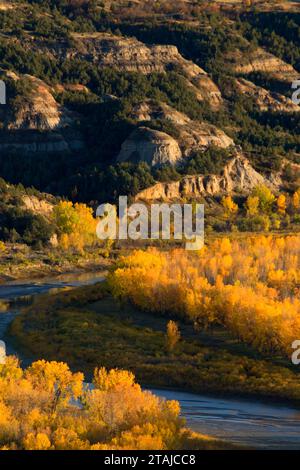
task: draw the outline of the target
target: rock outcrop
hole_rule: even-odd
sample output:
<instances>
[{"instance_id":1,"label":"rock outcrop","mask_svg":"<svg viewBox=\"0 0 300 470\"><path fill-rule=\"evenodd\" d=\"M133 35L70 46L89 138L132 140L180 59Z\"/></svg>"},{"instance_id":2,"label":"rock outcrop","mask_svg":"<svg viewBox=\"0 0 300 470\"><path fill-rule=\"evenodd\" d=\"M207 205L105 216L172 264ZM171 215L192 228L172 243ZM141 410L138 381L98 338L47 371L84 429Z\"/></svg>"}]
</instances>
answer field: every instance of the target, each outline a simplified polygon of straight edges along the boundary
<instances>
[{"instance_id":1,"label":"rock outcrop","mask_svg":"<svg viewBox=\"0 0 300 470\"><path fill-rule=\"evenodd\" d=\"M59 105L54 98L52 94L52 89L43 81L33 76L26 74L20 77L15 74L8 73L8 76L16 81L22 79L27 86L26 92L18 100L14 100L7 113L4 124L7 129L12 130L49 130L58 129L63 127L70 126L73 122L74 115L65 108Z\"/></svg>"},{"instance_id":2,"label":"rock outcrop","mask_svg":"<svg viewBox=\"0 0 300 470\"><path fill-rule=\"evenodd\" d=\"M136 121L141 122L146 125L136 129L125 141L117 158L117 162L123 162L128 161L135 163L143 161L148 163L151 167L158 167L168 164L174 166L181 162L183 158L191 157L195 152L202 151L211 146L226 148L234 146L234 141L221 130L209 123L191 120L187 115L176 110L164 103L159 103L149 100L147 100L136 105L133 109L131 114L131 118ZM156 121L154 120L169 121L176 132L176 139L166 133L151 129L146 126L147 121Z\"/></svg>"},{"instance_id":3,"label":"rock outcrop","mask_svg":"<svg viewBox=\"0 0 300 470\"><path fill-rule=\"evenodd\" d=\"M294 80L298 79L298 73L293 67L293 66L285 62L279 58L261 48L251 50L249 44L249 49L246 54L241 50L237 49L229 53L227 53L226 58L232 69L237 74L247 75L254 72L259 72L264 73L275 79L286 82L291 82Z\"/></svg>"},{"instance_id":4,"label":"rock outcrop","mask_svg":"<svg viewBox=\"0 0 300 470\"><path fill-rule=\"evenodd\" d=\"M2 121L3 132L0 135L0 151L11 151L11 150L25 154L30 153L55 153L76 151L82 149L84 145L81 135L75 129L75 121L79 116L58 104L53 95L53 90L46 83L39 79L30 75L25 75L19 76L11 72L7 72L7 77L15 81L22 80L25 90L6 106L1 109L0 121Z\"/></svg>"},{"instance_id":5,"label":"rock outcrop","mask_svg":"<svg viewBox=\"0 0 300 470\"><path fill-rule=\"evenodd\" d=\"M133 131L131 135L125 141L117 158L117 162L122 162L129 161L133 163L145 162L152 167L160 167L164 165L176 165L181 159L182 155L178 142L166 133L150 129L146 127L139 127Z\"/></svg>"},{"instance_id":6,"label":"rock outcrop","mask_svg":"<svg viewBox=\"0 0 300 470\"><path fill-rule=\"evenodd\" d=\"M219 128L206 122L191 120L188 116L183 113L179 112L165 103L158 103L148 100L135 106L131 115L132 119L143 122L154 120L159 120L170 121L176 130L177 134L176 139L180 147L184 157L189 157L195 152L202 151L211 146L226 148L234 146L234 141Z\"/></svg>"},{"instance_id":7,"label":"rock outcrop","mask_svg":"<svg viewBox=\"0 0 300 470\"><path fill-rule=\"evenodd\" d=\"M243 192L245 194L249 193L254 187L260 184L264 184L274 189L278 189L281 183L280 178L273 176L269 179L261 175L252 167L247 158L238 153L225 167L221 175L203 175L187 176L178 181L169 183L158 183L153 186L142 191L136 196L136 200L165 200L180 199L186 197L215 196L219 195Z\"/></svg>"},{"instance_id":8,"label":"rock outcrop","mask_svg":"<svg viewBox=\"0 0 300 470\"><path fill-rule=\"evenodd\" d=\"M74 83L76 84L67 84L61 85L63 84L58 84L54 85L54 88L55 92L59 93L63 93L65 91L76 92L88 94L91 91L86 86L79 83Z\"/></svg>"},{"instance_id":9,"label":"rock outcrop","mask_svg":"<svg viewBox=\"0 0 300 470\"><path fill-rule=\"evenodd\" d=\"M117 36L112 34L96 32L98 33L73 33L73 46L66 42L60 42L50 45L36 40L32 43L27 43L28 49L35 49L40 52L41 50L50 56L62 59L85 59L96 64L101 68L106 67L114 68L120 71L129 72L139 72L143 74L148 74L156 72L163 73L175 69L180 72L186 78L189 85L197 90L197 98L200 100L208 100L212 107L218 108L222 101L221 92L205 71L192 62L187 60L181 55L176 47L172 45L147 45L133 38L128 38Z\"/></svg>"},{"instance_id":10,"label":"rock outcrop","mask_svg":"<svg viewBox=\"0 0 300 470\"><path fill-rule=\"evenodd\" d=\"M245 79L241 78L236 80L236 84L239 92L253 99L259 110L264 112L267 111L276 112L291 113L300 112L300 107L292 102L292 100L278 93L273 93L263 88L258 86L251 82Z\"/></svg>"},{"instance_id":11,"label":"rock outcrop","mask_svg":"<svg viewBox=\"0 0 300 470\"><path fill-rule=\"evenodd\" d=\"M22 200L25 208L33 212L33 213L41 215L47 218L49 218L51 215L53 208L53 204L43 199L40 199L35 196L24 195L23 197L22 195Z\"/></svg>"}]
</instances>

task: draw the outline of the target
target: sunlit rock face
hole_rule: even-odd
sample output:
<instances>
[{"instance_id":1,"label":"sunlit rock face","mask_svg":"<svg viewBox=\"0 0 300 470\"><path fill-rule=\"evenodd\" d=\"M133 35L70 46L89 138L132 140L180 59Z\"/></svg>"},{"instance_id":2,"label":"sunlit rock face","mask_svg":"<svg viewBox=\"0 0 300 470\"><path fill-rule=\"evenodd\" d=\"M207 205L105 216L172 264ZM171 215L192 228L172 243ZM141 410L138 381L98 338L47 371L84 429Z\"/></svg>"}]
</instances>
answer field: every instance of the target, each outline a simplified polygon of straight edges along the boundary
<instances>
[{"instance_id":1,"label":"sunlit rock face","mask_svg":"<svg viewBox=\"0 0 300 470\"><path fill-rule=\"evenodd\" d=\"M9 130L20 130L49 131L73 125L74 116L69 110L59 105L54 98L52 88L43 81L31 75L26 74L22 75L18 75L12 72L6 72L7 78L13 79L16 82L23 82L24 90L6 109L6 113L4 121L4 127Z\"/></svg>"},{"instance_id":2,"label":"sunlit rock face","mask_svg":"<svg viewBox=\"0 0 300 470\"><path fill-rule=\"evenodd\" d=\"M266 51L261 47L251 51L250 47L246 55L242 50L236 49L227 53L226 58L231 67L232 71L240 75L246 75L257 72L266 74L271 78L277 79L286 82L290 83L294 80L298 79L298 74L292 65L285 62L281 59ZM245 41L245 47L247 47L247 41Z\"/></svg>"},{"instance_id":3,"label":"sunlit rock face","mask_svg":"<svg viewBox=\"0 0 300 470\"><path fill-rule=\"evenodd\" d=\"M0 341L0 364L4 364L6 359L6 347L4 341Z\"/></svg>"},{"instance_id":4,"label":"sunlit rock face","mask_svg":"<svg viewBox=\"0 0 300 470\"><path fill-rule=\"evenodd\" d=\"M183 157L190 157L194 152L203 151L212 145L224 149L235 145L233 140L220 129L209 123L204 121L192 120L185 114L180 112L163 102L159 103L151 100L146 100L139 103L133 108L131 116L133 120L143 122L161 120L170 122L176 132L176 139L182 152Z\"/></svg>"},{"instance_id":5,"label":"sunlit rock face","mask_svg":"<svg viewBox=\"0 0 300 470\"><path fill-rule=\"evenodd\" d=\"M181 160L182 154L177 141L167 134L163 132L161 132L144 127L140 127L135 130L123 144L119 155L117 159L118 162L123 162L130 161L134 163L145 162L150 166L155 167L159 167L167 164L170 165L176 165Z\"/></svg>"},{"instance_id":6,"label":"sunlit rock face","mask_svg":"<svg viewBox=\"0 0 300 470\"><path fill-rule=\"evenodd\" d=\"M236 84L238 92L244 95L253 99L255 104L261 112L293 113L300 112L300 106L293 103L293 101L285 96L278 93L272 92L262 87L256 85L250 81L243 78L236 79Z\"/></svg>"},{"instance_id":7,"label":"sunlit rock face","mask_svg":"<svg viewBox=\"0 0 300 470\"><path fill-rule=\"evenodd\" d=\"M147 75L154 73L167 73L171 70L177 70L186 81L188 87L193 88L199 101L208 100L212 108L218 109L223 101L220 91L218 87L209 76L206 71L193 62L184 58L175 45L152 45L146 44L134 38L122 37L110 33L98 32L90 33L72 33L72 45L67 41L57 41L54 45L48 42L36 40L26 43L26 47L35 50L41 51L49 57L59 58L60 60L73 59L87 60L92 62L100 68L113 68L125 72L136 72Z\"/></svg>"},{"instance_id":8,"label":"sunlit rock face","mask_svg":"<svg viewBox=\"0 0 300 470\"><path fill-rule=\"evenodd\" d=\"M180 199L186 197L213 196L243 192L248 195L254 187L258 185L265 185L269 187L273 190L277 190L280 186L281 182L280 176L272 174L272 178L267 178L256 171L242 154L237 153L237 155L229 161L220 175L202 175L184 176L181 180L168 183L158 183L153 186L146 189L137 194L136 199L147 200L165 200Z\"/></svg>"}]
</instances>

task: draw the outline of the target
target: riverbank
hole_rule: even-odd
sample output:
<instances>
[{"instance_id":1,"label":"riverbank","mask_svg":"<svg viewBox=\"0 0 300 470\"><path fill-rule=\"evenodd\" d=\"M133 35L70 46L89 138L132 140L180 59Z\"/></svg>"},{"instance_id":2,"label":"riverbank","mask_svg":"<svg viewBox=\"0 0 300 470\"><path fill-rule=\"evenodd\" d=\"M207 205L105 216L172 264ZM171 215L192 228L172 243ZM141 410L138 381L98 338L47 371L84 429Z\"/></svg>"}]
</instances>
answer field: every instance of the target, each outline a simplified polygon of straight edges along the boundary
<instances>
[{"instance_id":1,"label":"riverbank","mask_svg":"<svg viewBox=\"0 0 300 470\"><path fill-rule=\"evenodd\" d=\"M106 270L111 266L112 262L106 255L105 257L102 249L93 249L87 250L82 253L57 251L56 249L34 250L25 245L16 244L6 245L5 251L0 253L0 285L10 281L32 279L42 279L50 276L54 276L72 273L77 273L92 272Z\"/></svg>"},{"instance_id":2,"label":"riverbank","mask_svg":"<svg viewBox=\"0 0 300 470\"><path fill-rule=\"evenodd\" d=\"M18 243L6 243L4 248L0 246L0 285L10 281L31 279L33 280L47 277L79 272L93 272L107 269L112 266L116 259L123 254L130 253L134 250L139 249L144 249L151 247L164 251L172 248L181 247L182 243L177 241L145 240L137 240L133 242L129 240L117 242L113 249L97 247L91 247L87 248L81 253L71 249L66 251L62 250L57 247L48 247L41 250L36 250L24 244ZM269 236L270 232L238 232L231 234L224 232L214 232L206 234L206 243L211 243L214 241L226 238L230 235L230 239L241 241L259 235ZM272 232L272 237L279 237L293 235L295 232L288 231Z\"/></svg>"},{"instance_id":3,"label":"riverbank","mask_svg":"<svg viewBox=\"0 0 300 470\"><path fill-rule=\"evenodd\" d=\"M44 281L32 282L28 280L23 283L10 283L0 288L0 297L2 300L2 305L0 317L0 339L6 339L7 353L16 355L20 358L23 369L29 367L31 363L39 359L33 355L30 357L25 349L20 348L20 344L16 342L14 349L11 339L6 336L6 331L7 327L12 320L18 313L19 308L27 302L39 298L46 298L40 293L45 292L57 292L57 289L72 288L77 285L87 285L92 284L99 280L102 276L93 277L93 273L78 276L70 275L54 278L50 278ZM241 443L234 444L226 439L213 438L210 433L201 433L201 431L197 431L185 428L183 433L178 436L180 442L176 443L176 448L191 450L223 450L249 448ZM69 290L63 294L71 294L72 290ZM5 306L8 306L8 310L5 310ZM48 295L49 300L53 297ZM17 309L13 312L11 308Z\"/></svg>"},{"instance_id":4,"label":"riverbank","mask_svg":"<svg viewBox=\"0 0 300 470\"><path fill-rule=\"evenodd\" d=\"M299 373L280 358L263 357L253 350L232 339L224 330L218 329L208 332L196 333L190 325L179 323L181 339L173 353L167 352L165 335L167 318L139 311L127 304L119 305L112 299L106 282L52 295L39 296L33 305L26 309L23 314L16 317L11 326L10 333L19 346L36 358L42 357L48 360L59 360L68 362L73 370L83 370L88 378L95 366L115 367L132 370L142 384L152 387L175 389L221 396L231 396L285 402L300 406L300 396Z\"/></svg>"},{"instance_id":5,"label":"riverbank","mask_svg":"<svg viewBox=\"0 0 300 470\"><path fill-rule=\"evenodd\" d=\"M210 391L199 394L183 392L183 384L175 389L170 385L159 389L147 386L143 383L144 388L149 388L157 395L170 400L179 400L182 414L187 420L188 427L197 433L196 440L188 438L189 445L194 445L199 449L233 449L237 446L270 449L300 449L298 410L290 405L286 407L287 401L280 401L274 396L272 402L262 396L255 397L252 393L251 397L236 398L234 394ZM119 320L114 318L117 313L109 298L105 299L106 305L99 301L94 301L100 291L99 286L91 286L78 290L70 290L53 294L66 286L73 287L78 285L95 283L99 279L91 273L79 276L68 275L36 282L12 283L0 288L3 299L20 299L15 303L10 304L9 311L0 314L0 336L3 340L3 333L12 319L11 308L16 308L19 312L23 297L32 294L37 308L41 305L48 305L50 311L58 301L62 309L72 301L78 304L76 309L87 311L93 308L101 317L109 314L113 323L119 328L121 316L119 311ZM140 327L152 329L155 325L164 338L166 318L154 316L138 311L128 311L129 306L122 305L117 307L125 314L127 326L123 330L123 336L128 336L128 314L131 313L131 326L136 323L139 317ZM28 366L33 361L37 360L39 356L28 357L28 348L20 349L20 342L16 341L14 353L18 355L22 361L22 366ZM216 352L222 348L220 342L226 343L228 350L237 352L237 345L231 344L225 338L221 339L220 332L215 332L214 337ZM182 336L185 342L192 342L192 336L188 325L180 325ZM117 342L113 328L108 332L104 327L101 338L96 330L99 342L105 341L106 336ZM203 345L208 344L209 338L194 332L195 338ZM49 323L60 322L60 314L48 317ZM87 340L86 334L93 337L86 327L82 332L83 339ZM100 351L97 349L98 354L98 365L103 364ZM69 316L72 324L72 309L68 309L66 320ZM92 304L86 303L89 289L91 296ZM50 338L58 346L60 337ZM10 338L6 338L9 349L13 346ZM151 379L153 384L160 373L158 366L158 374ZM211 370L214 366L211 359L208 364ZM40 294L47 291L52 294L46 296ZM129 342L134 343L135 339L132 335ZM144 347L145 351L149 346L146 340ZM49 337L45 337L45 346L49 341ZM124 342L119 344L120 348L125 347ZM163 350L166 344L162 342ZM90 379L85 372L86 379ZM152 357L147 357L150 362ZM2 318L5 324L1 324ZM60 358L65 362L66 358ZM195 381L198 377L192 377Z\"/></svg>"}]
</instances>

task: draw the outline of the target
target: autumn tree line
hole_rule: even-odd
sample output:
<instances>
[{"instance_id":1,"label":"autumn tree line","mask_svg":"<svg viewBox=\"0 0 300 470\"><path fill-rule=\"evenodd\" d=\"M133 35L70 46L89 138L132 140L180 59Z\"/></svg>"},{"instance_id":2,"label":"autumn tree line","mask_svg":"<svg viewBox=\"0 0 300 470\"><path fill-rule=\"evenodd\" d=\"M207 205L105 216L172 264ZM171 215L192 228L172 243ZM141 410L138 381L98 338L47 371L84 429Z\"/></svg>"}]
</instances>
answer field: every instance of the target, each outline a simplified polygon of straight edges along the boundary
<instances>
[{"instance_id":1,"label":"autumn tree line","mask_svg":"<svg viewBox=\"0 0 300 470\"><path fill-rule=\"evenodd\" d=\"M295 225L300 224L300 188L295 191L291 196L281 193L276 196L272 192L266 185L258 185L252 191L242 206L238 205L232 196L224 196L221 200L222 213L221 218L225 223L225 231L251 231L255 232L275 230L287 229ZM99 245L100 243L96 236L96 232L97 220L94 215L93 210L85 204L81 203L73 203L69 201L61 201L53 208L53 222L57 228L59 239L59 246L63 249L74 248L81 251L87 246ZM107 247L112 246L113 240L105 242Z\"/></svg>"},{"instance_id":2,"label":"autumn tree line","mask_svg":"<svg viewBox=\"0 0 300 470\"><path fill-rule=\"evenodd\" d=\"M46 248L50 244L65 252L72 251L83 253L87 249L100 248L107 257L114 242L110 239L105 242L98 239L96 235L97 219L93 208L84 203L60 200L50 196L52 208L52 212L47 214L35 213L24 206L24 197L39 199L43 202L47 196L34 190L26 189L21 185L15 186L7 184L4 180L0 180L0 192L1 196L0 211L0 246L1 252L5 251L5 243L23 243L36 249ZM213 210L206 203L205 212L205 224L206 232L258 232L281 231L296 231L300 224L300 187L290 194L286 193L274 194L269 187L262 184L254 187L248 197L237 195L225 195L214 199ZM182 202L195 204L196 200L183 198Z\"/></svg>"},{"instance_id":3,"label":"autumn tree line","mask_svg":"<svg viewBox=\"0 0 300 470\"><path fill-rule=\"evenodd\" d=\"M243 342L251 345L260 352L270 354L280 354L290 358L292 341L300 337L300 302L299 297L300 275L300 235L282 237L257 235L239 241L223 238L210 242L198 252L188 252L182 248L164 252L155 249L137 250L126 256L121 257L115 270L109 277L110 287L117 298L126 299L145 311L157 312L192 323L196 330L208 329L215 325L220 325L227 329L232 336Z\"/></svg>"},{"instance_id":4,"label":"autumn tree line","mask_svg":"<svg viewBox=\"0 0 300 470\"><path fill-rule=\"evenodd\" d=\"M252 231L254 232L274 230L287 229L300 223L300 187L290 195L283 193L276 195L266 185L257 185L252 191L243 204L238 205L232 196L225 196L221 199L221 203L223 210L223 217L226 221L226 228L235 231Z\"/></svg>"}]
</instances>

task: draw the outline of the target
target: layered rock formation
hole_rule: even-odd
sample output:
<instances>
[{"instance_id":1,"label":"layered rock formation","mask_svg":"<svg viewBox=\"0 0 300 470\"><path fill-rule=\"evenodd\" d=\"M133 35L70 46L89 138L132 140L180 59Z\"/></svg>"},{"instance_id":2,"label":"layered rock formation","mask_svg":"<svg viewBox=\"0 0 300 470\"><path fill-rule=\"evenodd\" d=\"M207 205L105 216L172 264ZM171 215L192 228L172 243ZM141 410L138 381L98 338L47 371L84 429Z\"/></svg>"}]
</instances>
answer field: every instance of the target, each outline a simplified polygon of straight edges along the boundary
<instances>
[{"instance_id":1,"label":"layered rock formation","mask_svg":"<svg viewBox=\"0 0 300 470\"><path fill-rule=\"evenodd\" d=\"M123 144L120 153L117 158L118 162L130 161L134 163L145 162L150 166L155 167L160 167L167 164L174 166L181 160L182 155L178 142L166 133L150 129L146 127L139 127L133 131L133 132Z\"/></svg>"},{"instance_id":2,"label":"layered rock formation","mask_svg":"<svg viewBox=\"0 0 300 470\"><path fill-rule=\"evenodd\" d=\"M259 110L264 112L266 111L277 112L292 113L300 111L300 107L292 102L292 100L278 93L273 93L263 88L258 86L251 82L242 78L236 80L236 84L239 92L248 96L252 98L255 102Z\"/></svg>"},{"instance_id":3,"label":"layered rock formation","mask_svg":"<svg viewBox=\"0 0 300 470\"><path fill-rule=\"evenodd\" d=\"M133 120L145 123L156 120L165 121L170 121L176 132L176 139L166 133L151 129L145 126L137 128L125 141L117 158L117 162L122 162L129 161L133 163L137 163L142 161L146 162L151 166L159 167L168 164L174 166L181 162L183 157L188 157L199 151L203 151L211 146L226 148L234 146L234 141L221 130L214 126L205 122L195 121L191 120L188 116L174 109L165 103L159 103L149 100L147 100L136 105L133 110L131 116Z\"/></svg>"},{"instance_id":4,"label":"layered rock formation","mask_svg":"<svg viewBox=\"0 0 300 470\"><path fill-rule=\"evenodd\" d=\"M135 120L144 122L154 120L161 120L170 121L176 130L177 134L176 139L181 149L183 157L187 157L198 151L202 151L211 146L223 148L227 148L234 145L234 141L220 129L206 122L192 120L186 115L178 111L164 103L157 103L150 100L138 104L133 110L131 118Z\"/></svg>"},{"instance_id":5,"label":"layered rock formation","mask_svg":"<svg viewBox=\"0 0 300 470\"><path fill-rule=\"evenodd\" d=\"M169 183L159 183L140 192L136 197L137 200L165 200L180 199L185 197L214 196L225 194L242 192L245 194L249 193L254 187L260 184L263 184L277 190L281 183L280 177L273 177L268 179L260 174L252 167L247 159L242 154L237 154L225 167L221 175L203 175L187 176L178 181Z\"/></svg>"},{"instance_id":6,"label":"layered rock formation","mask_svg":"<svg viewBox=\"0 0 300 470\"><path fill-rule=\"evenodd\" d=\"M49 55L63 59L85 59L92 62L102 68L107 67L115 68L120 71L131 72L139 72L143 74L148 74L156 72L163 73L175 69L181 71L191 87L195 87L197 91L197 98L200 100L209 100L211 107L218 108L222 101L220 90L218 88L210 78L206 72L194 63L183 58L176 47L171 45L147 45L133 38L129 38L121 37L106 33L73 33L74 47L65 42L56 43L51 45L36 41L32 43L27 44L27 47L42 50Z\"/></svg>"},{"instance_id":7,"label":"layered rock formation","mask_svg":"<svg viewBox=\"0 0 300 470\"><path fill-rule=\"evenodd\" d=\"M259 72L267 74L271 77L278 80L292 83L292 81L298 79L298 73L293 67L293 66L285 62L279 58L261 48L253 49L252 51L249 44L249 49L246 53L241 50L237 49L227 54L226 57L231 66L232 69L235 73L240 74L247 75L254 72Z\"/></svg>"},{"instance_id":8,"label":"layered rock formation","mask_svg":"<svg viewBox=\"0 0 300 470\"><path fill-rule=\"evenodd\" d=\"M0 150L21 152L25 154L30 153L40 153L65 152L82 149L84 145L81 136L75 131L74 124L78 116L58 104L54 98L52 89L43 81L30 75L25 75L19 76L11 72L7 72L7 77L15 81L21 80L25 88L23 92L1 109L0 121L2 121L3 131L0 135Z\"/></svg>"},{"instance_id":9,"label":"layered rock formation","mask_svg":"<svg viewBox=\"0 0 300 470\"><path fill-rule=\"evenodd\" d=\"M46 83L39 79L30 75L25 74L21 78L28 83L29 92L22 96L17 102L15 101L7 114L5 122L5 128L12 130L51 130L65 127L73 123L72 113L58 104L51 93L51 89ZM14 74L10 74L10 77L15 77L15 81L20 79Z\"/></svg>"}]
</instances>

